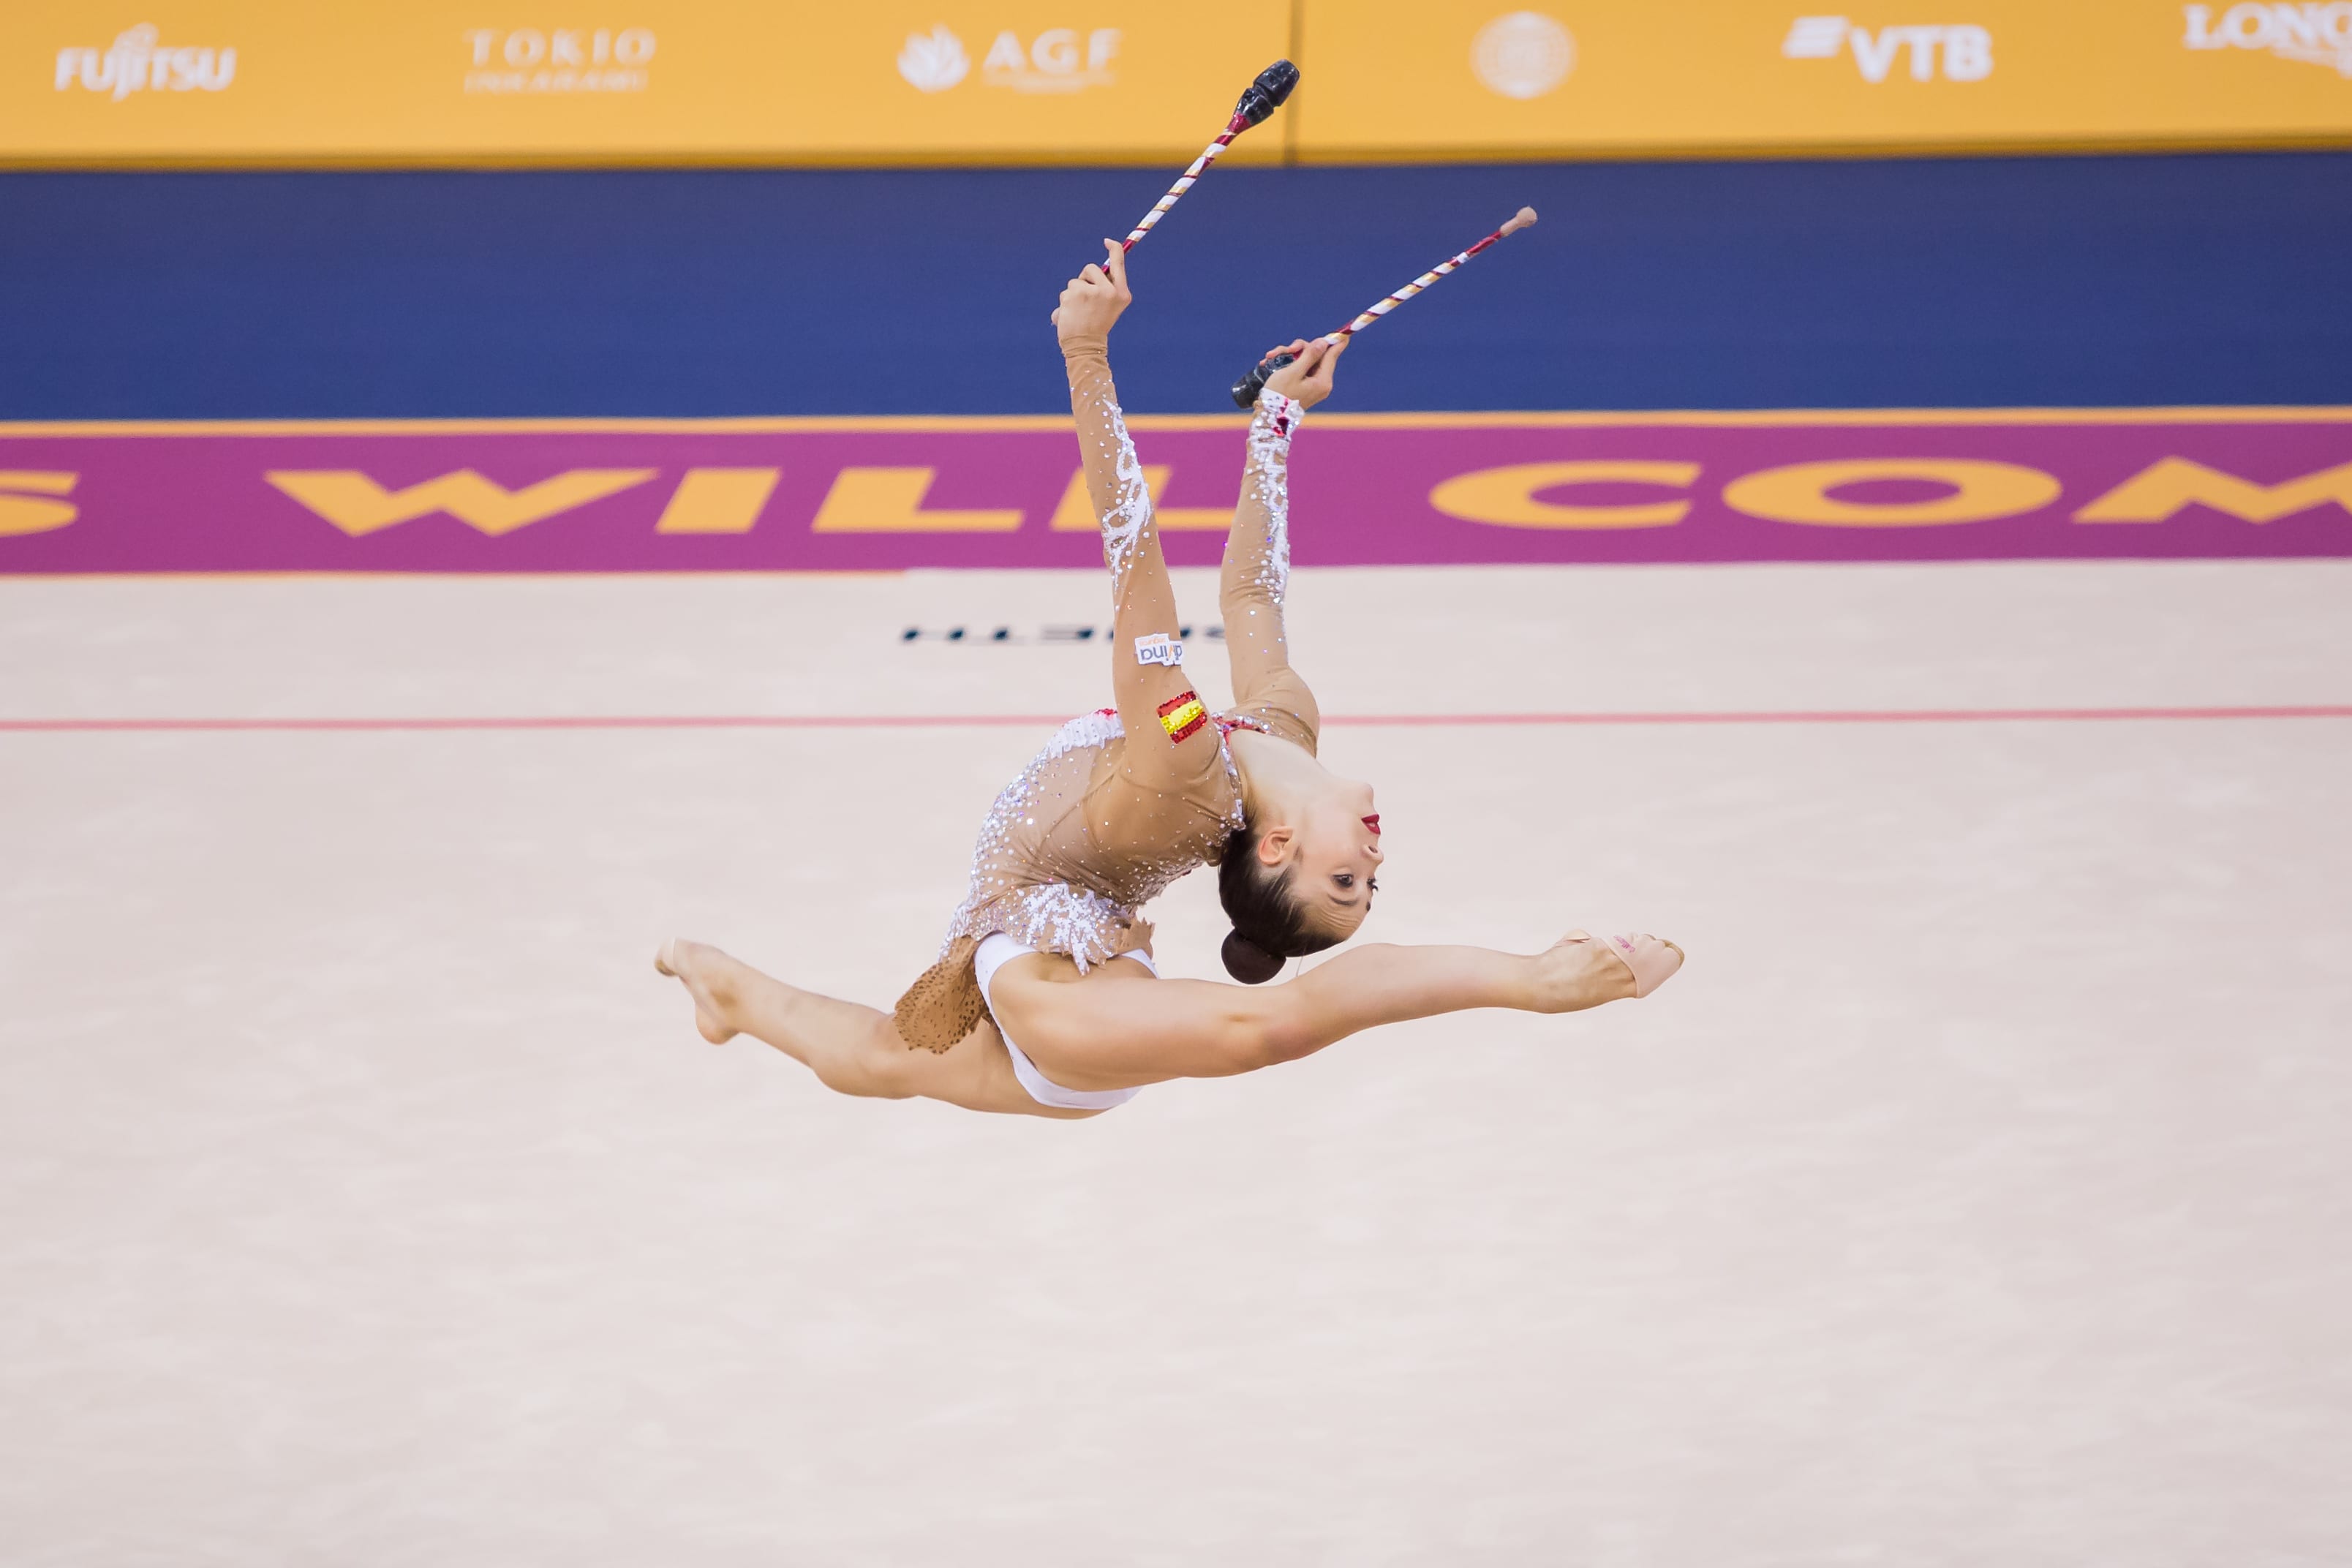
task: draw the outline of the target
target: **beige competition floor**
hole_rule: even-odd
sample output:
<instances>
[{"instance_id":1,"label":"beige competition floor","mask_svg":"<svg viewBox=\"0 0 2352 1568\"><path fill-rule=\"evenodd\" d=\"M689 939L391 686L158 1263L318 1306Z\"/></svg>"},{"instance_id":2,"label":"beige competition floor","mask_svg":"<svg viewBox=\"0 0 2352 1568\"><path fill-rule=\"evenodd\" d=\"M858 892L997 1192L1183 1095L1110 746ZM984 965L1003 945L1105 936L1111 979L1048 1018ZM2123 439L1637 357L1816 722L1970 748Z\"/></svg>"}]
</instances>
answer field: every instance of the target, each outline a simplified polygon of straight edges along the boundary
<instances>
[{"instance_id":1,"label":"beige competition floor","mask_svg":"<svg viewBox=\"0 0 2352 1568\"><path fill-rule=\"evenodd\" d=\"M1692 959L1657 998L1565 1020L1478 1015L1393 1029L1252 1079L1163 1087L1083 1125L838 1099L757 1044L709 1048L647 956L666 934L700 935L791 978L881 1003L927 961L984 803L1040 738L1031 728L0 731L0 1560L35 1565L943 1565L1560 1563L1612 1568L2345 1564L2352 1535L2352 718L1330 727L1329 760L1378 784L1391 853L1376 935L1532 947L1587 921L1670 933ZM2352 703L2352 563L1301 572L1294 595L1299 661L1337 715L2286 705ZM1087 575L0 582L0 718L1067 713L1101 700L1100 647L1042 636L1102 618ZM1196 878L1163 908L1161 956L1178 974L1213 970L1213 889Z\"/></svg>"}]
</instances>

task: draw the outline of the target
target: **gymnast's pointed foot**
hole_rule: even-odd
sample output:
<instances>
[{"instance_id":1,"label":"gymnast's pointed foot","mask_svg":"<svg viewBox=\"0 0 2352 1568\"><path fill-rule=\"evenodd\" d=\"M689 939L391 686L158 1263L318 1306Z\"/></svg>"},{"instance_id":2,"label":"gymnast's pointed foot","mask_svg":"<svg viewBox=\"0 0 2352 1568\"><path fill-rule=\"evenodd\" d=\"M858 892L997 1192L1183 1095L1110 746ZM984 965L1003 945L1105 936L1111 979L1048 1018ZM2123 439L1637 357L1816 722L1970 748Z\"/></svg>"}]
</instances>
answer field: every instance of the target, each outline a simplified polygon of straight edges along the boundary
<instances>
[{"instance_id":1,"label":"gymnast's pointed foot","mask_svg":"<svg viewBox=\"0 0 2352 1568\"><path fill-rule=\"evenodd\" d=\"M1678 945L1645 933L1599 938L1580 930L1570 932L1543 955L1548 999L1554 1004L1542 1011L1571 1011L1621 999L1646 997L1677 972L1685 960Z\"/></svg>"},{"instance_id":2,"label":"gymnast's pointed foot","mask_svg":"<svg viewBox=\"0 0 2352 1568\"><path fill-rule=\"evenodd\" d=\"M1646 997L1679 972L1685 956L1677 944L1647 933L1584 939L1598 944L1629 971L1633 984L1631 994L1636 998Z\"/></svg>"},{"instance_id":3,"label":"gymnast's pointed foot","mask_svg":"<svg viewBox=\"0 0 2352 1568\"><path fill-rule=\"evenodd\" d=\"M674 938L658 949L654 965L660 973L679 979L694 1000L696 1028L712 1044L724 1044L740 1031L729 1021L732 1012L733 990L728 972L736 963L716 947Z\"/></svg>"}]
</instances>

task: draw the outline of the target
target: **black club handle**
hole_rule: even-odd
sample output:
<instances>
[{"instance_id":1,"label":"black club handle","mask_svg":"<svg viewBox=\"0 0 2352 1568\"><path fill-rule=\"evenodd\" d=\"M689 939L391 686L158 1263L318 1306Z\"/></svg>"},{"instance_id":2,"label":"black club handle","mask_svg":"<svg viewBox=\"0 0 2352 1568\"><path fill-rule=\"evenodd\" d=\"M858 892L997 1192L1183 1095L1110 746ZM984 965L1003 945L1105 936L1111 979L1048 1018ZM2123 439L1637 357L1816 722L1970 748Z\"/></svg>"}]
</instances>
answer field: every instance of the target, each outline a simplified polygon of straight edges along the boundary
<instances>
[{"instance_id":1,"label":"black club handle","mask_svg":"<svg viewBox=\"0 0 2352 1568\"><path fill-rule=\"evenodd\" d=\"M1267 356L1231 387L1231 395L1235 405L1244 409L1254 408L1259 395L1273 374L1294 362L1296 356L1286 351Z\"/></svg>"}]
</instances>

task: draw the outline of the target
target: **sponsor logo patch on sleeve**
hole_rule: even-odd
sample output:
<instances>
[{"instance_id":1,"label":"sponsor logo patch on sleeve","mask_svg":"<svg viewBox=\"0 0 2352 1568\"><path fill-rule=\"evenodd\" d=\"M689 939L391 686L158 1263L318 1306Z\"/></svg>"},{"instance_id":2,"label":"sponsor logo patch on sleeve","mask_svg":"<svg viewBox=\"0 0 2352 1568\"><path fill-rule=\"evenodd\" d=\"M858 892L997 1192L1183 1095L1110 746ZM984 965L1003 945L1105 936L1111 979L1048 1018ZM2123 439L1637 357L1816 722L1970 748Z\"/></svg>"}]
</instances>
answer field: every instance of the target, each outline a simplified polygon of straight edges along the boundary
<instances>
[{"instance_id":1,"label":"sponsor logo patch on sleeve","mask_svg":"<svg viewBox=\"0 0 2352 1568\"><path fill-rule=\"evenodd\" d=\"M1171 668L1180 666L1183 658L1183 644L1166 634L1152 634L1134 639L1136 658L1139 664L1165 666Z\"/></svg>"}]
</instances>

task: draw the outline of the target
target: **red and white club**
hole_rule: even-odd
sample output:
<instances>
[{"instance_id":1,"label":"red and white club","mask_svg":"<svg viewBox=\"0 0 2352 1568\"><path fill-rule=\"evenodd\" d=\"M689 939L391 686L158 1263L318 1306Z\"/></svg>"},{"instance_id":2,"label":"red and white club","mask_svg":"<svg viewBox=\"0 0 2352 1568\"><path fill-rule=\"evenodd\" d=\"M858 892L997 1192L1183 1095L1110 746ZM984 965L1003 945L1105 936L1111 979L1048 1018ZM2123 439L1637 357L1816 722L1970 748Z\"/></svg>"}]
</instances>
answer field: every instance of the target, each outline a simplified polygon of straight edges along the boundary
<instances>
[{"instance_id":1,"label":"red and white club","mask_svg":"<svg viewBox=\"0 0 2352 1568\"><path fill-rule=\"evenodd\" d=\"M1325 341L1336 343L1398 308L1401 304L1510 235L1538 221L1535 209L1523 205L1510 220L1475 244L1430 269L1366 310L1337 331L1326 335ZM1270 374L1294 360L1286 352L1267 356L1231 389L1234 402L1244 409L1253 406Z\"/></svg>"},{"instance_id":2,"label":"red and white club","mask_svg":"<svg viewBox=\"0 0 2352 1568\"><path fill-rule=\"evenodd\" d=\"M1229 144L1243 132L1268 118L1287 98L1300 79L1297 67L1282 58L1262 71L1242 96L1225 130L1193 161L1176 182L1126 237L1122 250L1129 252L1199 179Z\"/></svg>"}]
</instances>

